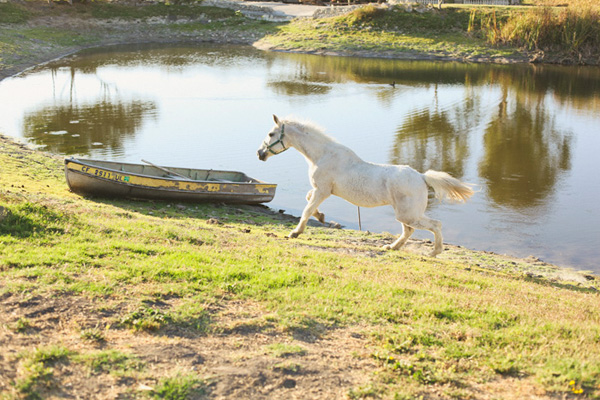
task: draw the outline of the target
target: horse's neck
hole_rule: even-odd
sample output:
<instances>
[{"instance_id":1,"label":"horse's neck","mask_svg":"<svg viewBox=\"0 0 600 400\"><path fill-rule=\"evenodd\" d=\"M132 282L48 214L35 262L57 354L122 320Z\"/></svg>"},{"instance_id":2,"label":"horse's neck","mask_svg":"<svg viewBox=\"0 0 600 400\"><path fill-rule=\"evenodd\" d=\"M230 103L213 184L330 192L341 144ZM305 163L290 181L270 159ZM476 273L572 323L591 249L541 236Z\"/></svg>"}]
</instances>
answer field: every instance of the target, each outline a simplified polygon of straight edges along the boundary
<instances>
[{"instance_id":1,"label":"horse's neck","mask_svg":"<svg viewBox=\"0 0 600 400\"><path fill-rule=\"evenodd\" d=\"M325 156L329 156L332 154L338 154L343 153L347 158L354 157L358 158L354 152L347 147L320 134L316 134L310 133L307 135L302 132L299 132L294 141L293 146L311 162L311 163L316 164Z\"/></svg>"}]
</instances>

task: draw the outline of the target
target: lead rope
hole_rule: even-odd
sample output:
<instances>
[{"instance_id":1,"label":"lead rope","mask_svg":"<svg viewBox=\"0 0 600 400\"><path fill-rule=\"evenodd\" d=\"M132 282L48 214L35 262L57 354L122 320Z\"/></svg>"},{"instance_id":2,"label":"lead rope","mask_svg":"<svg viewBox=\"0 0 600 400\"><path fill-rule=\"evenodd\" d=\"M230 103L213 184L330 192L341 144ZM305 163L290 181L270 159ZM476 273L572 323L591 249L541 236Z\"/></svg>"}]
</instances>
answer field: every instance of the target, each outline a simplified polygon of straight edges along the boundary
<instances>
[{"instance_id":1,"label":"lead rope","mask_svg":"<svg viewBox=\"0 0 600 400\"><path fill-rule=\"evenodd\" d=\"M359 231L362 231L361 221L360 208L361 207L357 207L358 215L358 221L359 227Z\"/></svg>"}]
</instances>

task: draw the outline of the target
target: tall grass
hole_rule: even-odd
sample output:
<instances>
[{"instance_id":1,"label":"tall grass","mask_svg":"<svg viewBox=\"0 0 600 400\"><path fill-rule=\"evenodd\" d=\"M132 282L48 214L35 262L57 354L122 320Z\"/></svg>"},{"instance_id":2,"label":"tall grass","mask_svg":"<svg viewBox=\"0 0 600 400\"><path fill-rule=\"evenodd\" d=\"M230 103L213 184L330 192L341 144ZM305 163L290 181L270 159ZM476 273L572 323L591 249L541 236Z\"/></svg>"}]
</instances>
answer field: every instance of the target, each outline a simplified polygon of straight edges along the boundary
<instances>
[{"instance_id":1,"label":"tall grass","mask_svg":"<svg viewBox=\"0 0 600 400\"><path fill-rule=\"evenodd\" d=\"M561 53L570 57L575 60L585 57L600 58L600 9L587 6L577 8L569 7L558 10L546 6L532 8L525 11L513 11L504 19L497 18L495 12L487 13L480 11L473 11L470 18L469 31L479 30L488 42L494 45L510 45L532 50Z\"/></svg>"},{"instance_id":2,"label":"tall grass","mask_svg":"<svg viewBox=\"0 0 600 400\"><path fill-rule=\"evenodd\" d=\"M600 3L596 0L536 0L534 5L541 6L545 6L552 7L563 6L568 5L569 7L580 8L589 7L593 8L594 7L600 9Z\"/></svg>"},{"instance_id":3,"label":"tall grass","mask_svg":"<svg viewBox=\"0 0 600 400\"><path fill-rule=\"evenodd\" d=\"M570 8L563 12L559 16L559 24L562 28L561 33L561 41L567 46L574 51L579 52L589 49L594 49L597 51L600 46L600 10L589 8L585 8L579 11Z\"/></svg>"}]
</instances>

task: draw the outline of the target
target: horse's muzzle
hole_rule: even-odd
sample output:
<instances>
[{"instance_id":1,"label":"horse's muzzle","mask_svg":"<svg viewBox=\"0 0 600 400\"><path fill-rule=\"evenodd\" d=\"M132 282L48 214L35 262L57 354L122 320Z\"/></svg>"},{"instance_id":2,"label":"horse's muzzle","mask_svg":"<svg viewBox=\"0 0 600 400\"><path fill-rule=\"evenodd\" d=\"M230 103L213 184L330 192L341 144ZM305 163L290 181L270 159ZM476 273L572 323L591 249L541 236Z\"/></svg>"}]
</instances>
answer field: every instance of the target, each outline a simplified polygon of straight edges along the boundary
<instances>
[{"instance_id":1,"label":"horse's muzzle","mask_svg":"<svg viewBox=\"0 0 600 400\"><path fill-rule=\"evenodd\" d=\"M266 161L267 155L267 151L264 151L260 149L257 152L258 158L262 161Z\"/></svg>"}]
</instances>

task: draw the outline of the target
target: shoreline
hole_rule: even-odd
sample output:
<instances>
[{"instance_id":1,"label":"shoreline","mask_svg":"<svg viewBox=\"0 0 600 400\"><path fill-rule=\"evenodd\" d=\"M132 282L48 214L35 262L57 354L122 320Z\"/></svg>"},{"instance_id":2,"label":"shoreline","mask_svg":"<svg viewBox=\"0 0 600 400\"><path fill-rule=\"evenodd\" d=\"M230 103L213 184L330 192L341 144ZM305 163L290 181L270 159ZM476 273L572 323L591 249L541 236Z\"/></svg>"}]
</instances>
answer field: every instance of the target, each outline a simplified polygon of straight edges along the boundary
<instances>
[{"instance_id":1,"label":"shoreline","mask_svg":"<svg viewBox=\"0 0 600 400\"><path fill-rule=\"evenodd\" d=\"M202 37L190 38L164 38L156 37L144 40L133 39L116 41L112 40L101 40L89 45L75 46L71 48L39 53L31 57L26 57L22 62L4 69L0 64L0 82L4 79L17 76L32 68L50 63L88 49L125 45L160 44L184 44L188 43L197 44L227 44L248 45L262 51L303 54L336 57L355 57L379 59L392 59L414 61L429 61L473 63L514 64L531 64L531 61L524 57L492 57L486 56L466 58L448 55L428 54L413 52L406 52L401 54L389 52L385 53L365 50L340 51L323 49L319 50L309 50L305 51L284 49L260 41L244 40L236 36L232 37L225 36L216 40L211 38L207 39Z\"/></svg>"},{"instance_id":2,"label":"shoreline","mask_svg":"<svg viewBox=\"0 0 600 400\"><path fill-rule=\"evenodd\" d=\"M103 32L91 43L75 45L64 48L50 49L31 52L9 68L0 68L0 81L24 73L34 67L46 64L88 49L121 45L207 43L249 45L264 51L276 51L346 57L350 56L376 58L388 58L412 60L425 60L494 63L504 64L529 63L523 58L508 58L501 57L493 59L486 57L466 60L461 58L417 53L406 53L402 58L395 54L384 54L380 52L360 51L338 52L325 50L313 51L297 51L281 50L260 42L260 35L226 29L218 34L212 31L196 31L185 36L167 35L159 27L169 26L166 20L156 24L140 23L131 28L126 28L125 34L119 33L120 40L105 36L111 32ZM551 264L533 257L522 258L485 251L466 249L462 247L445 243L446 250L444 259L454 260L459 262L469 260L479 267L512 273L523 274L528 278L575 284L589 288L600 289L590 284L600 280L600 273ZM87 23L81 20L74 24L82 31L92 28L96 23ZM122 24L117 21L111 27L124 28L132 23ZM61 24L60 19L54 18L52 25ZM422 240L412 240L409 244L427 242ZM296 219L298 217L286 215L281 218ZM271 215L278 215L277 211L269 209ZM154 29L144 29L155 24ZM16 138L7 138L17 142ZM5 138L0 131L0 138ZM489 255L492 259L488 260Z\"/></svg>"},{"instance_id":3,"label":"shoreline","mask_svg":"<svg viewBox=\"0 0 600 400\"><path fill-rule=\"evenodd\" d=\"M464 264L467 271L472 268L523 277L524 279L588 290L600 291L600 275L596 272L548 263L534 256L522 257L496 253L490 251L469 249L462 246L444 242L444 250L440 255L430 260L440 260ZM331 229L335 230L341 229L349 233L349 241L356 241L357 245L361 245L367 242L379 248L395 239L396 235L385 232L379 233L346 228L335 222L331 221L321 223L312 218L308 222L309 227ZM266 204L254 206L230 206L237 209L241 209L253 215L264 215L281 222L295 224L299 221L300 217L276 210ZM25 159L30 152L39 153L50 157L63 159L62 156L37 149L24 141L0 133L0 144L8 145L14 148ZM403 248L398 250L398 254L405 252L415 255L425 256L428 247L432 245L431 240L425 239L411 238ZM369 238L356 239L351 236L365 235Z\"/></svg>"},{"instance_id":4,"label":"shoreline","mask_svg":"<svg viewBox=\"0 0 600 400\"><path fill-rule=\"evenodd\" d=\"M49 44L35 38L20 44L31 48L21 48L16 43L12 52L0 48L0 81L23 72L30 68L56 60L90 48L119 45L175 43L208 43L249 45L263 51L269 51L341 57L356 57L406 60L441 61L473 63L514 64L560 64L560 60L535 53L522 51L512 56L453 54L442 52L429 52L355 49L349 50L335 50L326 48L312 49L288 49L268 42L265 38L269 34L255 30L226 27L203 29L179 30L178 26L189 24L199 24L197 28L212 21L199 21L195 18L170 20L168 16L134 20L112 19L105 20L89 19L63 15L48 17L37 17L23 24L0 24L0 27L10 30L9 36L21 36L27 41L27 36L18 31L22 29L66 29L75 36L72 44ZM261 6L262 11L256 12L257 6L242 4L236 11L243 13L246 6L255 15L247 21L273 21L272 15L279 12L265 6ZM302 15L298 5L288 5L292 10L288 17L311 18ZM231 9L236 2L230 1L218 6L219 2L211 1L209 5ZM76 43L81 39L83 44ZM15 56L10 53L20 53Z\"/></svg>"}]
</instances>

